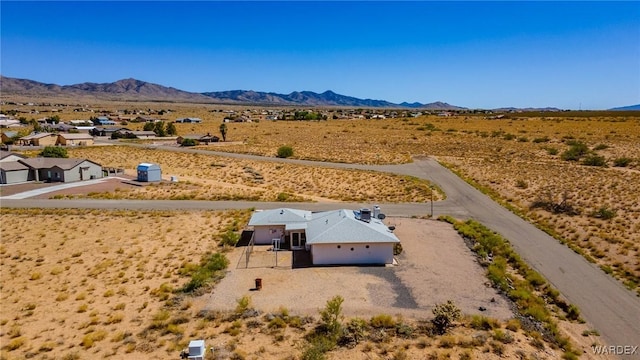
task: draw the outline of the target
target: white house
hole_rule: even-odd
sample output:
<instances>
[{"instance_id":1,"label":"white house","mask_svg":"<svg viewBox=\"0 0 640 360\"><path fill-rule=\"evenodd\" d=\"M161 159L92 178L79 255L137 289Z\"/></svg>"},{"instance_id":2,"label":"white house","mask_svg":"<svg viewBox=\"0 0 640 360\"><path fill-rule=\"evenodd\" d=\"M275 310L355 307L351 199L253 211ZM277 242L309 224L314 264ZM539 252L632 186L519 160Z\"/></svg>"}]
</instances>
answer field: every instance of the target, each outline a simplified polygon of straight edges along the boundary
<instances>
[{"instance_id":1,"label":"white house","mask_svg":"<svg viewBox=\"0 0 640 360\"><path fill-rule=\"evenodd\" d=\"M248 224L254 228L253 240L255 244L270 244L276 239L280 239L281 247L296 250L305 250L310 252L313 265L379 264L389 264L393 262L393 256L394 246L400 242L393 232L380 219L371 216L370 209L354 210L343 209L313 213L309 211L283 208L274 210L256 211L252 216Z\"/></svg>"}]
</instances>

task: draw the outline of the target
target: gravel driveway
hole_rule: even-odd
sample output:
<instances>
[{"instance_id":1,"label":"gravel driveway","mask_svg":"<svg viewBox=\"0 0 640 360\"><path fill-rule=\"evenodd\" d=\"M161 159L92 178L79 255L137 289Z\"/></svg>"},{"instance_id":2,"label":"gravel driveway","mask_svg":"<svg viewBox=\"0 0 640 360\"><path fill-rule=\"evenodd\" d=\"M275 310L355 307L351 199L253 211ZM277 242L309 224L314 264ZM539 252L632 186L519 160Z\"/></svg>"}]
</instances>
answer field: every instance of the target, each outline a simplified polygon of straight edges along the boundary
<instances>
[{"instance_id":1,"label":"gravel driveway","mask_svg":"<svg viewBox=\"0 0 640 360\"><path fill-rule=\"evenodd\" d=\"M279 252L278 267L274 267L276 254L258 246L247 269L244 257L244 248L236 248L229 256L231 263L229 272L210 294L204 296L210 310L233 310L236 305L236 300L245 295L251 296L253 307L265 311L277 311L282 305L295 314L317 315L328 299L336 295L344 297L343 311L345 315L367 317L379 314L401 315L422 318L431 316L431 310L434 305L451 299L467 314L479 313L501 319L506 319L512 316L508 302L487 285L484 269L477 263L473 255L450 224L429 220L402 218L386 218L397 226L395 232L400 239L404 250L397 258L398 266L354 266L291 268L291 252ZM254 290L255 278L261 278L263 286L261 291ZM478 310L480 306L487 308L483 313Z\"/></svg>"}]
</instances>

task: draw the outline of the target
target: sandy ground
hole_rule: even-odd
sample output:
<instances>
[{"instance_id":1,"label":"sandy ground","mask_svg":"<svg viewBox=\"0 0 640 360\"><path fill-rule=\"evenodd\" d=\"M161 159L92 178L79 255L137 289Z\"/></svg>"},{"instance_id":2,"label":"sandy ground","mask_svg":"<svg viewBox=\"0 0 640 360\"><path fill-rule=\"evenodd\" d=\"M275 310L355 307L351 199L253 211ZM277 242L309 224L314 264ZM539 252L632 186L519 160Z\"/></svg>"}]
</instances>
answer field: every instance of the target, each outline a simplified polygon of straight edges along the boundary
<instances>
[{"instance_id":1,"label":"sandy ground","mask_svg":"<svg viewBox=\"0 0 640 360\"><path fill-rule=\"evenodd\" d=\"M369 317L380 314L401 315L417 318L429 318L433 305L452 300L467 314L479 314L505 320L513 316L508 303L493 289L489 287L482 268L456 231L448 224L431 220L399 218L387 218L396 225L395 233L402 241L404 252L397 257L398 264L394 266L364 267L351 266L302 268L291 269L291 251L278 251L278 267L275 267L275 253L264 247L255 247L247 268L245 258L245 248L238 248L228 257L234 265L210 295L206 295L210 310L234 310L235 300L244 295L250 296L256 308L265 311L277 311L280 306L286 306L292 313L307 314L316 314L332 296L339 295L345 297L344 314L350 316ZM262 278L263 288L259 291L254 290L256 278ZM482 312L477 309L481 306L488 310Z\"/></svg>"}]
</instances>

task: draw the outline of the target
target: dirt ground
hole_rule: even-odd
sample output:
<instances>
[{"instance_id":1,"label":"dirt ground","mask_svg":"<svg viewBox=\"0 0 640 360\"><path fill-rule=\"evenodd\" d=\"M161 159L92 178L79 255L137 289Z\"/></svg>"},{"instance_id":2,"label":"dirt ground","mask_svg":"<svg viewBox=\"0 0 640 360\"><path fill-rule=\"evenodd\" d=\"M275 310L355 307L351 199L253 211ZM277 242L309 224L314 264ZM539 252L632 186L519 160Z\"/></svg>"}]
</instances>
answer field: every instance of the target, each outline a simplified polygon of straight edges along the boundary
<instances>
[{"instance_id":1,"label":"dirt ground","mask_svg":"<svg viewBox=\"0 0 640 360\"><path fill-rule=\"evenodd\" d=\"M237 299L245 295L250 296L255 307L266 312L276 312L281 305L287 307L292 313L312 315L317 313L332 296L339 295L346 299L343 305L345 315L367 317L382 314L429 318L433 305L453 300L465 314L480 314L504 320L513 316L508 303L489 285L481 267L456 231L448 224L432 220L400 218L389 218L396 226L395 234L402 240L403 252L397 258L397 265L364 267L358 266L318 267L291 269L291 251L278 251L278 267L275 267L275 254L266 247L255 247L247 268L245 258L246 247L236 248L234 252L228 255L232 265L226 276L206 298L211 310L233 310ZM256 277L262 279L263 286L261 291L254 290ZM478 310L480 306L487 309L483 312Z\"/></svg>"}]
</instances>

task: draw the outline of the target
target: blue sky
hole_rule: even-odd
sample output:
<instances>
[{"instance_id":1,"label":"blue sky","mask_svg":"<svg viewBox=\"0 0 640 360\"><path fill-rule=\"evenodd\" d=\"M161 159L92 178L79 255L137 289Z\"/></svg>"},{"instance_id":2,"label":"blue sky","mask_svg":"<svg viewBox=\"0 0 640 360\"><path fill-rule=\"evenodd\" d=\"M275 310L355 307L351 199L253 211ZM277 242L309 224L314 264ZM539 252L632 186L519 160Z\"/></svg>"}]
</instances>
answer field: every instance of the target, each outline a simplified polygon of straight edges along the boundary
<instances>
[{"instance_id":1,"label":"blue sky","mask_svg":"<svg viewBox=\"0 0 640 360\"><path fill-rule=\"evenodd\" d=\"M640 103L640 2L219 2L126 2L52 2L1 1L0 6L1 21L0 68L2 75L64 85L86 82L110 82L125 78L133 78L195 92L234 90L238 89L284 93L306 90L321 92L329 90L354 97L425 103L439 101L472 108L521 107L557 107L565 109L601 109Z\"/></svg>"}]
</instances>

